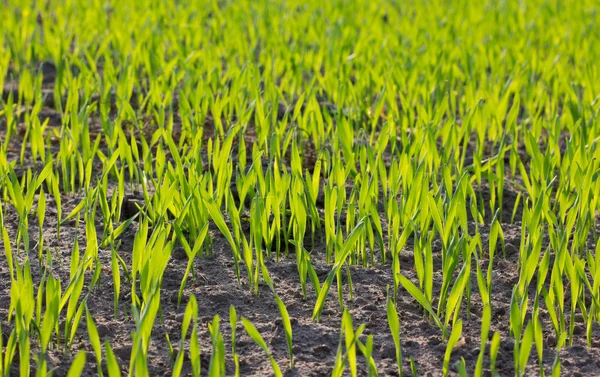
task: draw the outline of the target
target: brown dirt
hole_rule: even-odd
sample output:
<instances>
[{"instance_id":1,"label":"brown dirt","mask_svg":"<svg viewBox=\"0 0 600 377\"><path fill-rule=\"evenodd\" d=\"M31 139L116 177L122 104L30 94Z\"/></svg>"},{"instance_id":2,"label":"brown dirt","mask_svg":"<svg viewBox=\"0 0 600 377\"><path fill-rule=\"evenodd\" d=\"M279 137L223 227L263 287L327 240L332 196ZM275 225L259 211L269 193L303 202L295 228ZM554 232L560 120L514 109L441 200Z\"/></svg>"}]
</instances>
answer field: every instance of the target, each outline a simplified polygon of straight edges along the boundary
<instances>
[{"instance_id":1,"label":"brown dirt","mask_svg":"<svg viewBox=\"0 0 600 377\"><path fill-rule=\"evenodd\" d=\"M220 315L227 351L227 376L234 373L230 349L229 307L233 304L239 315L251 320L262 334L286 376L325 376L331 374L339 341L341 314L336 295L336 287L332 288L320 321L312 322L311 317L316 297L311 287L307 299L303 299L294 254L278 262L269 259L267 266L279 295L288 308L293 327L295 367L290 370L284 333L276 303L269 289L262 285L257 296L251 293L246 281L242 280L242 288L237 284L232 253L226 241L217 231L210 230L215 255L198 258L194 265L197 276L202 276L195 281L189 280L184 293L184 300L193 295L197 298L201 324L199 334L203 375L207 373L210 358L211 346L207 325L214 315ZM393 284L390 266L379 265L375 267L351 267L353 298L349 299L348 287L344 284L344 299L356 326L366 324L365 334L374 336L374 357L380 375L397 375L394 344L386 320L386 287ZM506 259L500 255L493 263L493 317L490 335L497 330L503 338L496 363L501 376L513 375L513 341L509 335L509 310L512 290L518 279L517 261L521 234L520 221L523 203L518 206L514 224L511 218L517 192L507 186L504 192L505 211L501 217L506 244ZM113 284L110 272L110 250L100 249L100 258L106 269L97 288L91 291L84 287L83 295L88 294L88 304L102 339L110 342L124 374L128 371L131 348L131 334L135 329L131 313L127 284L123 283L118 316L113 318ZM409 356L414 358L419 376L441 376L445 346L439 329L423 315L423 310L408 293L400 288L398 308L400 318L404 373L410 375ZM185 252L176 248L166 270L161 293L161 318L155 323L150 351L149 367L151 376L166 376L172 373L166 334L178 346L185 304L177 307L177 292L187 264ZM75 237L79 237L80 245L85 246L85 230L83 222L77 230L72 222L63 227L60 237L56 234L56 210L54 201L49 199L44 233L46 252L52 252L54 261L53 274L61 279L64 290L68 280L70 255ZM593 324L592 347L586 345L584 323L576 322L573 346L564 348L560 354L563 375L578 376L600 375L600 325ZM469 313L462 305L463 332L461 344L452 354L451 365L464 357L471 375L479 352L481 306L477 289L477 283L473 272L471 284L473 292ZM85 375L96 375L95 358L88 338L85 321L81 321L72 352L55 349L48 352L49 367L54 369L54 376L65 376L76 350L87 350L88 358ZM265 354L245 333L239 322L237 348L240 357L240 374L246 376L271 375L271 368ZM3 256L0 263L0 318L4 335L12 328L7 319L10 296L10 278L6 261ZM550 373L554 357L553 332L545 311L540 309L543 318L545 342L543 363L546 373ZM332 266L324 263L324 246L318 243L311 252L315 269L322 282ZM39 284L41 273L37 264L37 219L31 218L32 272L35 284ZM119 253L129 265L137 222L121 237L122 243ZM409 244L401 255L401 272L414 281L412 248ZM16 237L17 217L13 209L6 204L4 222L12 240ZM65 194L63 198L63 214L68 213L81 200L81 194ZM60 126L60 115L50 107L43 109L43 117L49 117L51 126ZM526 375L539 375L537 357L533 350ZM8 160L15 160L21 147L14 138ZM438 267L441 262L439 242L434 242L434 262ZM488 244L489 228L489 224L480 227L484 245ZM367 371L364 358L359 357L359 375L366 375ZM482 186L479 192L484 200L489 197L489 188ZM125 215L131 216L135 207L126 206ZM488 358L486 354L485 375L490 375ZM15 376L18 370L18 358L11 369ZM189 373L190 364L186 359L183 373ZM4 255L4 248L0 244L0 254ZM442 280L438 271L436 281ZM489 261L481 260L486 267Z\"/></svg>"}]
</instances>

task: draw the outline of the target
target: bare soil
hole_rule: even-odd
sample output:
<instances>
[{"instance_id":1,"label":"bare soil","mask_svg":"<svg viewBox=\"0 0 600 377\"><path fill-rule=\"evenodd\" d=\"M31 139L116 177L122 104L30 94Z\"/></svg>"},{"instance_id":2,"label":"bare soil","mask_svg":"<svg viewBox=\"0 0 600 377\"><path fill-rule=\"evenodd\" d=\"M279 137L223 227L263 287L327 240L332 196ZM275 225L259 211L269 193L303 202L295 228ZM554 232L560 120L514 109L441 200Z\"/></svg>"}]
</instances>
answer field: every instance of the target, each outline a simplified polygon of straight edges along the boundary
<instances>
[{"instance_id":1,"label":"bare soil","mask_svg":"<svg viewBox=\"0 0 600 377\"><path fill-rule=\"evenodd\" d=\"M222 317L221 327L226 344L230 345L229 308L233 304L238 314L251 320L263 336L286 376L326 376L331 374L340 337L341 311L337 300L336 287L332 288L320 321L314 323L311 318L316 296L309 285L307 298L303 297L293 253L278 262L269 259L267 266L279 295L286 305L292 320L295 366L290 370L285 335L276 303L268 287L261 286L258 295L253 295L243 278L241 287L237 282L232 253L227 243L218 231L210 229L214 250L213 256L198 257L193 266L198 279L189 281L184 293L184 302L193 294L198 301L199 317L203 325L199 332L203 375L207 373L210 357L211 343L207 325L217 313ZM348 286L344 284L344 300L352 316L355 326L366 324L365 335L373 334L374 340L374 358L380 375L397 375L394 346L386 316L386 288L394 284L388 259L388 264L374 267L350 267L354 294L349 298ZM506 244L506 256L498 255L493 264L492 321L490 336L497 330L502 338L496 366L501 376L513 376L513 340L509 335L509 310L512 291L518 280L518 255L521 233L522 200L512 223L512 212L517 194L514 188L506 187L504 193L505 211L501 218ZM128 372L134 323L130 308L131 299L127 284L123 284L118 315L113 317L113 284L110 268L110 250L100 249L100 258L105 269L98 287L92 290L84 289L89 308L96 322L101 339L110 341L123 373ZM410 375L409 357L413 357L419 376L441 376L445 346L439 328L423 314L423 309L406 291L399 289L398 308L400 319L404 374ZM176 248L166 269L161 294L161 318L154 324L149 363L151 376L166 376L171 374L171 363L166 335L176 347L179 341L185 304L177 305L177 293L186 268L187 258L183 250ZM600 376L600 326L594 323L591 348L586 345L585 328L581 315L576 315L574 344L561 350L562 374L566 376ZM70 257L75 237L79 237L80 245L85 246L85 228L82 222L76 230L74 221L63 227L59 238L56 233L56 204L49 198L44 234L45 251L53 254L53 274L61 279L64 288L68 282ZM473 291L470 308L462 305L463 334L458 346L452 354L451 365L464 358L471 375L480 349L481 306L474 272L471 285ZM55 376L65 376L77 350L87 350L88 362L84 375L96 375L96 361L82 320L71 352L56 348L48 352L49 368L53 368ZM243 376L272 375L271 367L264 353L247 335L239 322L237 349L240 359L240 371ZM7 322L10 299L10 278L6 258L0 257L0 319L5 337L13 326ZM547 313L541 309L545 341L543 364L546 374L550 373L555 354L554 346L556 342ZM315 269L322 282L332 267L324 262L325 249L317 234L315 246L310 250ZM35 284L39 284L41 274L37 262L38 220L32 217L30 225L32 272ZM120 255L129 265L137 223L133 222L129 230L121 238ZM410 242L400 255L402 272L416 283L416 274L412 271L413 251ZM16 239L17 215L10 205L6 205L4 223L12 240ZM48 116L51 128L60 126L60 116L50 101L42 112L43 118ZM63 214L67 213L79 203L82 193L63 195ZM18 160L21 135L13 138L7 160ZM539 375L537 355L533 349L526 375ZM486 225L479 226L485 248L488 244L490 216L485 216ZM434 263L439 267L441 263L441 243L434 242ZM227 376L235 373L229 348L227 354ZM359 356L359 375L364 376L367 372L365 359ZM488 187L484 185L478 190L484 200L490 196ZM24 167L34 166L26 148ZM12 367L12 375L18 375L18 355ZM485 375L490 375L489 360L486 354ZM184 374L191 372L187 357L184 366ZM5 137L5 125L0 122L0 137ZM441 281L441 272L437 272L435 283ZM439 284L434 283L434 291L439 292ZM98 219L98 233L103 232ZM451 375L456 375L456 369L451 367ZM488 260L481 260L482 265L487 266ZM0 242L0 254L5 254Z\"/></svg>"}]
</instances>

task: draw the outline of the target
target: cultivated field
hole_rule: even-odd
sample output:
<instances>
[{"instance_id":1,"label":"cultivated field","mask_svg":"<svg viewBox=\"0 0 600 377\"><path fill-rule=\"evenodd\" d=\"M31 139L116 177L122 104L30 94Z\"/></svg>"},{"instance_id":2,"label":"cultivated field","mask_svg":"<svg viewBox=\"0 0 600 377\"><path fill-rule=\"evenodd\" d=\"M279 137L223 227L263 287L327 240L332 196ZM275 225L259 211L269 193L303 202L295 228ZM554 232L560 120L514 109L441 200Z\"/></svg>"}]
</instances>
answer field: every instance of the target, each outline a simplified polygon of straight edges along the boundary
<instances>
[{"instance_id":1,"label":"cultivated field","mask_svg":"<svg viewBox=\"0 0 600 377\"><path fill-rule=\"evenodd\" d=\"M600 372L600 5L597 1L339 0L2 0L0 12L0 377L15 376L384 376L598 376Z\"/></svg>"}]
</instances>

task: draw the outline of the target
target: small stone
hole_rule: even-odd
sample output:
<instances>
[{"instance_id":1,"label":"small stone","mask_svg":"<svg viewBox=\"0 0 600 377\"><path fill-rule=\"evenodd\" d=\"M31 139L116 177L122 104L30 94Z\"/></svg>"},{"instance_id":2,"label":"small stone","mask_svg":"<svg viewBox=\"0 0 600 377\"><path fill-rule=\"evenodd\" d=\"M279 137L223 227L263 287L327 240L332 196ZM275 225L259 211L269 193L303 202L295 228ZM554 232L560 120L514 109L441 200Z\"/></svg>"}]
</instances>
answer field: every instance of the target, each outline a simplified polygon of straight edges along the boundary
<instances>
[{"instance_id":1,"label":"small stone","mask_svg":"<svg viewBox=\"0 0 600 377\"><path fill-rule=\"evenodd\" d=\"M466 338L465 337L461 337L457 342L454 347L455 348L459 348L467 344L468 343Z\"/></svg>"},{"instance_id":2,"label":"small stone","mask_svg":"<svg viewBox=\"0 0 600 377\"><path fill-rule=\"evenodd\" d=\"M438 346L440 343L439 339L434 337L433 337L428 340L428 344L430 347L434 346Z\"/></svg>"},{"instance_id":3,"label":"small stone","mask_svg":"<svg viewBox=\"0 0 600 377\"><path fill-rule=\"evenodd\" d=\"M505 250L506 254L511 255L518 253L520 246L512 243L506 243L505 248Z\"/></svg>"},{"instance_id":4,"label":"small stone","mask_svg":"<svg viewBox=\"0 0 600 377\"><path fill-rule=\"evenodd\" d=\"M479 307L476 305L472 305L470 309L470 312L475 315L478 316L480 316L482 312L480 307Z\"/></svg>"},{"instance_id":5,"label":"small stone","mask_svg":"<svg viewBox=\"0 0 600 377\"><path fill-rule=\"evenodd\" d=\"M362 297L357 297L359 298L355 298L354 303L358 306L366 305L370 303L366 300L366 299Z\"/></svg>"},{"instance_id":6,"label":"small stone","mask_svg":"<svg viewBox=\"0 0 600 377\"><path fill-rule=\"evenodd\" d=\"M100 324L97 324L97 329L99 337L102 339L109 336L110 335L112 331L110 327L110 326L107 325L102 323L98 323Z\"/></svg>"},{"instance_id":7,"label":"small stone","mask_svg":"<svg viewBox=\"0 0 600 377\"><path fill-rule=\"evenodd\" d=\"M332 354L332 350L330 346L326 344L322 344L314 347L313 347L312 351L313 355L323 357Z\"/></svg>"}]
</instances>

